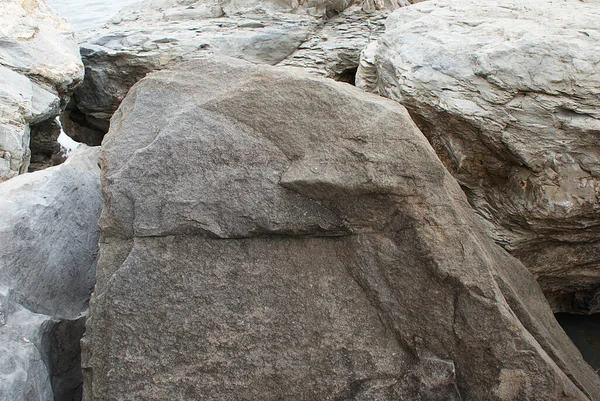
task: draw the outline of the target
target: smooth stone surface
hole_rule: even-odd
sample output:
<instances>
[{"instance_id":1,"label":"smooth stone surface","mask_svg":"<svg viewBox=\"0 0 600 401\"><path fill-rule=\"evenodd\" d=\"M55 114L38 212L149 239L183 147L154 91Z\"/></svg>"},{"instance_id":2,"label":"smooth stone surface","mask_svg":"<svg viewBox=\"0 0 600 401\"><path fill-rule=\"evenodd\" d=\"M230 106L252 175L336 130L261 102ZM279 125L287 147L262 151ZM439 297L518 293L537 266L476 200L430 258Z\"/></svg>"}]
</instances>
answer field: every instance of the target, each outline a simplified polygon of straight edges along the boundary
<instances>
[{"instance_id":1,"label":"smooth stone surface","mask_svg":"<svg viewBox=\"0 0 600 401\"><path fill-rule=\"evenodd\" d=\"M105 202L100 222L102 236L96 286L83 342L84 396L86 400L292 399L315 400L517 400L600 400L600 381L555 320L539 287L523 265L491 241L459 187L401 105L344 84L313 76L299 69L275 68L227 58L208 58L151 74L133 87L115 115L102 148L102 179Z\"/></svg>"},{"instance_id":2,"label":"smooth stone surface","mask_svg":"<svg viewBox=\"0 0 600 401\"><path fill-rule=\"evenodd\" d=\"M100 212L102 200L99 178L98 155L99 149L82 147L64 164L41 171L20 176L0 184L0 282L12 289L12 299L35 312L57 317L70 318L76 317L86 310L88 300L94 284L98 247L98 229L97 222Z\"/></svg>"},{"instance_id":3,"label":"smooth stone surface","mask_svg":"<svg viewBox=\"0 0 600 401\"><path fill-rule=\"evenodd\" d=\"M574 1L530 0L524 1L434 0L398 10L389 17L384 36L364 51L357 85L405 105L444 163L466 192L471 204L490 224L495 240L528 266L557 310L591 313L598 304L591 304L582 308L562 302L564 294L575 294L577 298L593 298L600 285L600 203L598 199L600 168L600 149L597 144L600 126L600 10L597 5Z\"/></svg>"}]
</instances>

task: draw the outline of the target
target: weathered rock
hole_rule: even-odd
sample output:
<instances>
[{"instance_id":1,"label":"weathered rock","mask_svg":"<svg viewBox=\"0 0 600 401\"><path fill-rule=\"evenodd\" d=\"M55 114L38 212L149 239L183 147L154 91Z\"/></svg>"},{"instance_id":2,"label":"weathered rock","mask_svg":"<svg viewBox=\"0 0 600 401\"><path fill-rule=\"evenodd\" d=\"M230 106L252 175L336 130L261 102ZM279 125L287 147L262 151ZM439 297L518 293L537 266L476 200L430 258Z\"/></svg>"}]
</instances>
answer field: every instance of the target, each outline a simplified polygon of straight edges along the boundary
<instances>
[{"instance_id":1,"label":"weathered rock","mask_svg":"<svg viewBox=\"0 0 600 401\"><path fill-rule=\"evenodd\" d=\"M29 124L35 124L59 116L61 103L65 104L70 93L83 79L83 66L81 62L77 45L71 27L48 7L43 0L3 0L0 4L0 80L0 182L27 171L29 160Z\"/></svg>"},{"instance_id":2,"label":"weathered rock","mask_svg":"<svg viewBox=\"0 0 600 401\"><path fill-rule=\"evenodd\" d=\"M30 142L31 158L28 170L31 172L45 169L54 165L58 165L64 161L59 155L62 149L58 141L61 131L61 126L57 119L47 120L40 123L30 126Z\"/></svg>"},{"instance_id":3,"label":"weathered rock","mask_svg":"<svg viewBox=\"0 0 600 401\"><path fill-rule=\"evenodd\" d=\"M4 318L0 323L0 401L27 401L31 400L50 401L54 400L48 373L40 351L42 333L41 327L50 319L46 316L37 314L31 312L19 305L10 301L9 290L0 284L0 304L3 311Z\"/></svg>"},{"instance_id":4,"label":"weathered rock","mask_svg":"<svg viewBox=\"0 0 600 401\"><path fill-rule=\"evenodd\" d=\"M12 289L12 299L35 312L57 317L74 318L87 309L87 302L94 283L97 254L98 230L97 223L102 201L99 178L98 149L80 148L65 164L34 173L23 175L0 184L0 282Z\"/></svg>"},{"instance_id":5,"label":"weathered rock","mask_svg":"<svg viewBox=\"0 0 600 401\"><path fill-rule=\"evenodd\" d=\"M600 167L600 149L597 144L600 127L600 11L597 5L573 1L516 1L434 0L396 11L388 20L385 35L365 52L359 72L359 86L379 93L405 105L446 166L461 184L474 208L489 222L495 239L530 268L549 297L554 299L556 308L586 313L595 308L593 304L582 307L562 303L563 294L576 292L578 298L593 298L600 288L600 203L598 199Z\"/></svg>"},{"instance_id":6,"label":"weathered rock","mask_svg":"<svg viewBox=\"0 0 600 401\"><path fill-rule=\"evenodd\" d=\"M64 124L68 134L75 138L78 130L86 130L85 143L96 145L108 129L108 121L133 84L149 72L162 69L179 61L193 59L208 53L219 53L259 63L301 66L336 79L352 81L362 48L382 32L387 10L409 3L405 1L366 1L356 5L357 1L317 1L305 3L276 1L202 1L149 0L124 9L105 27L82 36L81 51L86 68L85 82L76 92L68 114L62 120L72 117L73 123Z\"/></svg>"},{"instance_id":7,"label":"weathered rock","mask_svg":"<svg viewBox=\"0 0 600 401\"><path fill-rule=\"evenodd\" d=\"M96 288L83 342L84 396L87 400L143 399L148 400L229 399L378 400L600 400L600 381L556 322L539 287L524 266L489 239L458 186L400 105L349 86L309 75L298 69L258 66L239 60L217 58L190 62L150 75L134 86L114 116L100 155L105 203L100 222L102 236Z\"/></svg>"}]
</instances>

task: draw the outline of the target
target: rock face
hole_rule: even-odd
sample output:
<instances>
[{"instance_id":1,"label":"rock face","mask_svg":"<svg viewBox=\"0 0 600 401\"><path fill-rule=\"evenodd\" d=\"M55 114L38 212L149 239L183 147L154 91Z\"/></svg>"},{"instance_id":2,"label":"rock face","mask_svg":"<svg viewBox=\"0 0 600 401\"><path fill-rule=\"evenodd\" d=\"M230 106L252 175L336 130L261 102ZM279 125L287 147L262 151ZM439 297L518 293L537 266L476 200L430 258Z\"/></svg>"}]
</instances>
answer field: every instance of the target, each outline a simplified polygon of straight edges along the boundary
<instances>
[{"instance_id":1,"label":"rock face","mask_svg":"<svg viewBox=\"0 0 600 401\"><path fill-rule=\"evenodd\" d=\"M79 340L82 334L88 300L94 284L97 256L98 228L97 224L102 200L99 178L98 155L99 149L81 147L62 165L33 173L22 175L0 184L0 292L0 401L71 400L81 391L81 370L79 362Z\"/></svg>"},{"instance_id":2,"label":"rock face","mask_svg":"<svg viewBox=\"0 0 600 401\"><path fill-rule=\"evenodd\" d=\"M402 107L386 99L364 93L352 86L312 76L298 69L259 66L235 59L212 58L185 63L150 75L134 86L113 118L101 154L104 207L101 218L101 250L96 287L83 343L84 397L88 400L142 399L147 400L232 399L375 400L600 400L600 381L558 325L536 282L523 265L489 240L460 189Z\"/></svg>"},{"instance_id":3,"label":"rock face","mask_svg":"<svg viewBox=\"0 0 600 401\"><path fill-rule=\"evenodd\" d=\"M383 21L387 15L387 10L409 3L405 1L366 1L356 6L354 1L317 1L304 3L276 1L198 1L148 0L125 9L106 26L82 37L81 52L86 69L85 82L77 91L63 119L67 132L77 140L97 146L108 129L108 121L133 84L149 72L161 69L181 60L190 60L209 53L219 53L259 63L302 66L337 79L353 80L362 48L383 31ZM86 132L85 137L76 137L76 131Z\"/></svg>"},{"instance_id":4,"label":"rock face","mask_svg":"<svg viewBox=\"0 0 600 401\"><path fill-rule=\"evenodd\" d=\"M29 125L52 119L60 114L60 106L65 104L69 94L83 79L83 67L71 27L48 7L43 0L3 0L0 4L0 40L2 44L0 48L0 182L27 171L30 155L29 149L30 131Z\"/></svg>"},{"instance_id":5,"label":"rock face","mask_svg":"<svg viewBox=\"0 0 600 401\"><path fill-rule=\"evenodd\" d=\"M357 85L395 100L405 105L446 166L463 187L472 205L491 225L495 239L530 268L557 309L586 313L598 308L600 297L600 203L598 199L600 168L600 149L597 144L600 126L600 9L596 5L573 1L516 1L434 0L396 11L388 19L385 36L363 53Z\"/></svg>"}]
</instances>

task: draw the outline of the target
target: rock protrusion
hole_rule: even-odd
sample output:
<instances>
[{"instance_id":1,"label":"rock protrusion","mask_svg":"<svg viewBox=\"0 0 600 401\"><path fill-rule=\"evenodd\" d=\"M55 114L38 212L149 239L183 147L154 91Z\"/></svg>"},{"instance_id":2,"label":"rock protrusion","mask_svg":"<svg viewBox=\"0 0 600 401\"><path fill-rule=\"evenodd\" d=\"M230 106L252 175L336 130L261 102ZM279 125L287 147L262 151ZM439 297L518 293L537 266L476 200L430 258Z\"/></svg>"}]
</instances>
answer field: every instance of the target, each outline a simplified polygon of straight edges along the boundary
<instances>
[{"instance_id":1,"label":"rock protrusion","mask_svg":"<svg viewBox=\"0 0 600 401\"><path fill-rule=\"evenodd\" d=\"M600 282L600 239L599 200L600 149L597 143L600 127L600 10L597 5L574 1L517 1L433 0L398 10L389 17L384 36L364 51L358 75L359 86L395 100L405 105L444 163L465 191L472 206L488 221L495 240L528 266L559 311L575 311L578 307L561 303L569 293L595 293Z\"/></svg>"}]
</instances>

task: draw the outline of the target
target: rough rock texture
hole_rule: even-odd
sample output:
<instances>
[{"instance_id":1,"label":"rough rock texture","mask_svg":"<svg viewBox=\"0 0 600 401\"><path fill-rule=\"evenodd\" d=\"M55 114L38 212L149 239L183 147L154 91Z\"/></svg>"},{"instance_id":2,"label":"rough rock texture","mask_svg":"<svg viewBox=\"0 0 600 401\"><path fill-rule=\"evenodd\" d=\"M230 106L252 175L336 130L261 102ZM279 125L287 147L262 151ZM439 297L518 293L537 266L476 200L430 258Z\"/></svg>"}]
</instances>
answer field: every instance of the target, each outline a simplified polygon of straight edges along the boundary
<instances>
[{"instance_id":1,"label":"rough rock texture","mask_svg":"<svg viewBox=\"0 0 600 401\"><path fill-rule=\"evenodd\" d=\"M405 105L446 166L463 187L472 205L491 225L495 239L530 268L549 297L554 299L556 309L587 313L597 308L600 291L600 204L599 200L600 152L597 141L600 131L600 11L597 5L573 1L524 1L434 0L396 11L388 19L385 35L365 51L359 71L358 85L395 100ZM588 304L570 302L587 298Z\"/></svg>"},{"instance_id":2,"label":"rough rock texture","mask_svg":"<svg viewBox=\"0 0 600 401\"><path fill-rule=\"evenodd\" d=\"M30 130L29 125L39 123L48 119L53 119L60 114L60 107L66 103L69 93L83 80L83 67L72 29L67 22L52 11L43 0L3 0L0 4L0 89L0 182L27 171L30 155L29 148Z\"/></svg>"},{"instance_id":3,"label":"rough rock texture","mask_svg":"<svg viewBox=\"0 0 600 401\"><path fill-rule=\"evenodd\" d=\"M82 37L81 52L86 68L85 82L77 91L63 120L72 119L64 126L73 138L79 130L87 133L75 139L96 146L108 129L108 121L133 84L151 71L158 70L182 60L190 60L209 53L219 53L259 63L303 66L331 77L348 81L352 80L362 49L383 31L383 22L388 10L409 2L403 1L366 1L354 6L355 1L314 1L305 3L268 1L197 1L149 0L126 8L104 27Z\"/></svg>"},{"instance_id":4,"label":"rough rock texture","mask_svg":"<svg viewBox=\"0 0 600 401\"><path fill-rule=\"evenodd\" d=\"M70 318L79 316L87 307L87 301L95 281L95 265L97 257L98 228L97 224L102 202L99 178L98 148L81 148L63 165L21 176L0 184L0 282L12 288L12 299L33 311L53 316Z\"/></svg>"},{"instance_id":5,"label":"rough rock texture","mask_svg":"<svg viewBox=\"0 0 600 401\"><path fill-rule=\"evenodd\" d=\"M349 85L315 77L298 69L258 66L239 60L218 58L190 62L152 74L133 87L113 118L101 154L104 206L101 218L101 251L96 286L83 342L84 396L87 400L291 399L314 400L600 400L600 380L557 324L540 289L525 267L488 238L460 189L402 107L389 100L367 94Z\"/></svg>"}]
</instances>

